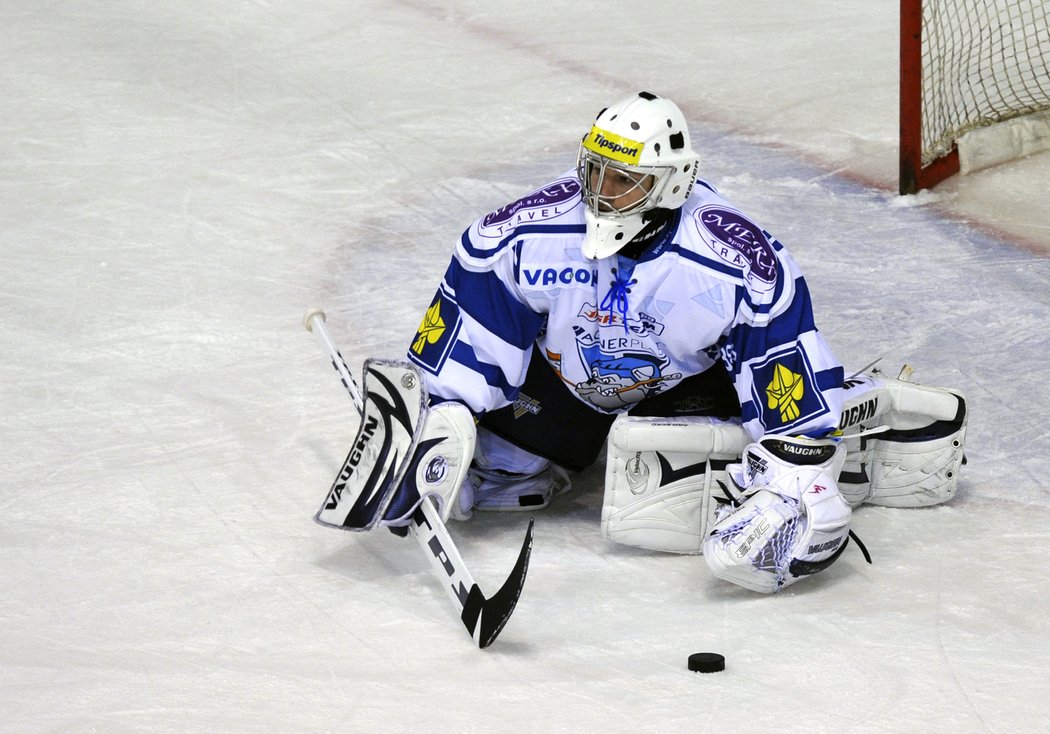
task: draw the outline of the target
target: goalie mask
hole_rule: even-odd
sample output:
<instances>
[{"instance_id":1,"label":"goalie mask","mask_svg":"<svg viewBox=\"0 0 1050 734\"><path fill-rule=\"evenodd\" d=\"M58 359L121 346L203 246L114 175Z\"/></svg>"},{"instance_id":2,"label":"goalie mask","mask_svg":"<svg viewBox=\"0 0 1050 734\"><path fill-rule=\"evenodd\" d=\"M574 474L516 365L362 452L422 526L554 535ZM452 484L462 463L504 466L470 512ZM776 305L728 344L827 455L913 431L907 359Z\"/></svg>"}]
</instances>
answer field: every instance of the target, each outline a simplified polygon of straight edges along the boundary
<instances>
[{"instance_id":1,"label":"goalie mask","mask_svg":"<svg viewBox=\"0 0 1050 734\"><path fill-rule=\"evenodd\" d=\"M582 249L586 258L598 259L614 254L631 241L645 226L648 220L646 213L656 208L675 209L682 206L689 196L696 178L698 157L691 147L686 121L680 109L671 101L642 91L602 111L580 145L577 164L577 172L583 191L587 232Z\"/></svg>"}]
</instances>

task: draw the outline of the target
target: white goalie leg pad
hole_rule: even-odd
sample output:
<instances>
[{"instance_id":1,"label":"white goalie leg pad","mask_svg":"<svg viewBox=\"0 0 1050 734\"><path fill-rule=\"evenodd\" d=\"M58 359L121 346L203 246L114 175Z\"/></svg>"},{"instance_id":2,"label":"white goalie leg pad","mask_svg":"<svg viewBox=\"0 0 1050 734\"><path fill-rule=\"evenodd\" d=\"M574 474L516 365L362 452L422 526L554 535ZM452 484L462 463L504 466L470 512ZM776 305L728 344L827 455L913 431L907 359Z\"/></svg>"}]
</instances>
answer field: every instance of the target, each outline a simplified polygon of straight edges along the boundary
<instances>
[{"instance_id":1,"label":"white goalie leg pad","mask_svg":"<svg viewBox=\"0 0 1050 734\"><path fill-rule=\"evenodd\" d=\"M720 519L704 542L703 553L708 566L716 577L760 593L773 593L826 568L838 558L847 544L852 511L838 490L834 478L841 464L844 448L833 441L768 436L747 447L741 464L730 471L750 496L741 506L719 512Z\"/></svg>"},{"instance_id":2,"label":"white goalie leg pad","mask_svg":"<svg viewBox=\"0 0 1050 734\"><path fill-rule=\"evenodd\" d=\"M379 524L386 526L407 525L421 502L428 498L435 503L443 520L447 521L458 504L458 496L466 478L475 449L476 433L474 416L466 406L457 402L445 402L426 409L421 430L414 453L405 473L404 478L390 509ZM405 497L400 503L397 497Z\"/></svg>"},{"instance_id":3,"label":"white goalie leg pad","mask_svg":"<svg viewBox=\"0 0 1050 734\"><path fill-rule=\"evenodd\" d=\"M607 461L601 531L604 538L625 545L666 552L700 553L709 526L713 521L719 496L728 501L718 482L727 483L726 466L738 460L749 439L740 423L705 417L634 417L624 414L614 420L607 444Z\"/></svg>"},{"instance_id":4,"label":"white goalie leg pad","mask_svg":"<svg viewBox=\"0 0 1050 734\"><path fill-rule=\"evenodd\" d=\"M453 519L468 519L474 509L481 511L530 511L545 508L555 496L571 489L571 480L564 469L548 460L519 447L481 427L467 481L464 485L457 509L453 514Z\"/></svg>"},{"instance_id":5,"label":"white goalie leg pad","mask_svg":"<svg viewBox=\"0 0 1050 734\"><path fill-rule=\"evenodd\" d=\"M839 487L853 508L863 503L895 507L925 507L943 503L955 496L959 472L964 460L967 414L965 398L957 391L922 385L877 374L860 376L849 381L840 426L847 449L847 459L839 478Z\"/></svg>"}]
</instances>

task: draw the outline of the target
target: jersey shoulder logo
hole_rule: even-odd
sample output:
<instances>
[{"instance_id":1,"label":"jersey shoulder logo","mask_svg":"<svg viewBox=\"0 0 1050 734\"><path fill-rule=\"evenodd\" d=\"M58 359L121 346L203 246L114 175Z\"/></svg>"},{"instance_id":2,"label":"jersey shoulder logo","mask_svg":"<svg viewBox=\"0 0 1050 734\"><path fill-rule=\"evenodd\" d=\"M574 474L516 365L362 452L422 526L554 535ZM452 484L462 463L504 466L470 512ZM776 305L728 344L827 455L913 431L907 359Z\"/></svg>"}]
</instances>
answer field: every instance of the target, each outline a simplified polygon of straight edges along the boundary
<instances>
[{"instance_id":1,"label":"jersey shoulder logo","mask_svg":"<svg viewBox=\"0 0 1050 734\"><path fill-rule=\"evenodd\" d=\"M806 355L798 346L794 345L768 354L763 360L750 363L749 367L752 377L752 397L756 406L762 405L762 423L769 432L786 432L811 420L828 411L828 405L821 391L816 385L815 375Z\"/></svg>"},{"instance_id":2,"label":"jersey shoulder logo","mask_svg":"<svg viewBox=\"0 0 1050 734\"><path fill-rule=\"evenodd\" d=\"M423 318L412 341L409 351L409 356L412 361L432 373L438 373L451 351L460 327L460 310L457 301L443 289L439 289Z\"/></svg>"},{"instance_id":3,"label":"jersey shoulder logo","mask_svg":"<svg viewBox=\"0 0 1050 734\"><path fill-rule=\"evenodd\" d=\"M709 205L697 209L693 215L698 230L705 243L723 261L742 269L744 277L752 287L764 292L775 285L777 277L777 259L773 245L761 228L738 212L723 206Z\"/></svg>"},{"instance_id":4,"label":"jersey shoulder logo","mask_svg":"<svg viewBox=\"0 0 1050 734\"><path fill-rule=\"evenodd\" d=\"M578 180L574 178L563 178L546 185L507 205L489 213L477 223L477 233L480 237L502 239L520 225L545 221L561 216L582 202L580 195L581 188Z\"/></svg>"},{"instance_id":5,"label":"jersey shoulder logo","mask_svg":"<svg viewBox=\"0 0 1050 734\"><path fill-rule=\"evenodd\" d=\"M798 419L800 414L799 403L805 396L805 384L802 375L793 372L782 364L778 363L774 365L772 377L766 388L767 407L771 410L779 411L781 423L789 423Z\"/></svg>"},{"instance_id":6,"label":"jersey shoulder logo","mask_svg":"<svg viewBox=\"0 0 1050 734\"><path fill-rule=\"evenodd\" d=\"M425 347L438 341L445 334L446 326L441 316L441 303L439 298L428 309L417 331L416 337L411 348L417 355L422 354Z\"/></svg>"}]
</instances>

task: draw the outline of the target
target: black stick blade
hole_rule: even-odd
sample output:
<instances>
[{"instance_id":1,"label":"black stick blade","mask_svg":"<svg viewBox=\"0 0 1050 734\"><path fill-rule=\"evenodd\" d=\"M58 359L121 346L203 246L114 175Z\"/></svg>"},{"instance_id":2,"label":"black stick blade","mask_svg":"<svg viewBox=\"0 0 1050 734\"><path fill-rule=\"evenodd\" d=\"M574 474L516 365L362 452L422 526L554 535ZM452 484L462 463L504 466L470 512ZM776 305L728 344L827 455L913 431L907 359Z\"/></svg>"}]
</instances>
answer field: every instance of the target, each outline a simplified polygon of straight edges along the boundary
<instances>
[{"instance_id":1,"label":"black stick blade","mask_svg":"<svg viewBox=\"0 0 1050 734\"><path fill-rule=\"evenodd\" d=\"M514 610L523 588L528 569L532 546L534 520L530 519L526 535L514 568L502 586L492 597L487 600L476 583L470 590L462 611L461 618L472 637L481 648L486 648L494 642L506 624Z\"/></svg>"}]
</instances>

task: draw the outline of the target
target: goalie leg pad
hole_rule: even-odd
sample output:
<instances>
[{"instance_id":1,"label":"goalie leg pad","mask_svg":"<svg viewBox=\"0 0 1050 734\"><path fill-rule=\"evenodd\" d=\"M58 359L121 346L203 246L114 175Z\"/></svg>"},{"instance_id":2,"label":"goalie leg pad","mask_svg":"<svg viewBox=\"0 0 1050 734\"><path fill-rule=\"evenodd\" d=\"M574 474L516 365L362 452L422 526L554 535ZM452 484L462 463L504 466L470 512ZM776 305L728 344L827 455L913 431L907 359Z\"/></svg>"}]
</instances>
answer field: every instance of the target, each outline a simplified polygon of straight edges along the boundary
<instances>
[{"instance_id":1,"label":"goalie leg pad","mask_svg":"<svg viewBox=\"0 0 1050 734\"><path fill-rule=\"evenodd\" d=\"M925 507L948 502L956 493L959 472L963 463L967 420L966 402L962 395L955 391L888 378L882 375L865 375L849 384L841 424L847 449L847 459L839 478L839 487L852 507L865 503L894 507Z\"/></svg>"},{"instance_id":2,"label":"goalie leg pad","mask_svg":"<svg viewBox=\"0 0 1050 734\"><path fill-rule=\"evenodd\" d=\"M652 550L681 553L700 553L709 525L713 525L716 505L730 499L722 488L727 483L726 466L737 460L749 440L740 422L722 421L709 417L635 417L624 414L617 417L609 434L604 499L601 524L602 537L614 542Z\"/></svg>"}]
</instances>

